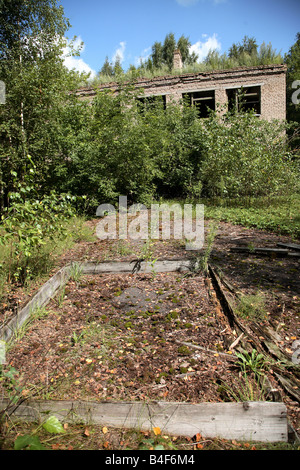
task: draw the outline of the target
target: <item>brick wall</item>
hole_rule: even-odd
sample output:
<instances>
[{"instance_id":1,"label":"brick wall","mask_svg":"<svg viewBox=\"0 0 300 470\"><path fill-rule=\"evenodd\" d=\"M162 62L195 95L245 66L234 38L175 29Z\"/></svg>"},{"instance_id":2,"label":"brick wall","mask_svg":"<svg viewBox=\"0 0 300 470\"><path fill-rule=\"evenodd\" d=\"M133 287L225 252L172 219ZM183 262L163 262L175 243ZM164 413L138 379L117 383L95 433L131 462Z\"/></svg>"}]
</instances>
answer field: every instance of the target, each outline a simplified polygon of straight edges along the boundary
<instances>
[{"instance_id":1,"label":"brick wall","mask_svg":"<svg viewBox=\"0 0 300 470\"><path fill-rule=\"evenodd\" d=\"M270 65L258 67L242 67L234 69L222 70L206 73L187 74L159 77L155 77L151 79L139 79L136 83L136 88L141 90L141 96L165 95L167 103L174 100L179 102L182 98L183 94L214 90L215 103L221 106L226 107L228 103L228 90L243 87L259 87L260 93L260 117L267 120L276 119L283 120L286 116L286 66L282 65ZM83 98L92 99L95 94L94 88L82 88L76 93ZM107 83L97 87L100 90L112 89L117 90L117 83Z\"/></svg>"}]
</instances>

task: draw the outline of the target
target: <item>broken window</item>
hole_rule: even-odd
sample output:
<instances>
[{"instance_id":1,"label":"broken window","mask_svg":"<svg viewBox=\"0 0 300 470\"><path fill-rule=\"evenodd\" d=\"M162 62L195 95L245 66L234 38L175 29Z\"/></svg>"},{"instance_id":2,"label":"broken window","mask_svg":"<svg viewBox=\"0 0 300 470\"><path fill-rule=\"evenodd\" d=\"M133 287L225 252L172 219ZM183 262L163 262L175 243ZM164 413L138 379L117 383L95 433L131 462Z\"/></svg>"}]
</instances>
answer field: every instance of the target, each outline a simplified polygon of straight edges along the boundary
<instances>
[{"instance_id":1,"label":"broken window","mask_svg":"<svg viewBox=\"0 0 300 470\"><path fill-rule=\"evenodd\" d=\"M157 96L138 97L137 100L138 108L140 112L144 112L144 110L161 105L165 110L166 108L166 95L155 95Z\"/></svg>"},{"instance_id":2,"label":"broken window","mask_svg":"<svg viewBox=\"0 0 300 470\"><path fill-rule=\"evenodd\" d=\"M208 117L210 112L215 110L215 94L214 90L209 90L207 91L200 91L188 93L183 93L183 100L191 106L195 106L197 109L199 118L204 118Z\"/></svg>"},{"instance_id":3,"label":"broken window","mask_svg":"<svg viewBox=\"0 0 300 470\"><path fill-rule=\"evenodd\" d=\"M231 111L235 110L238 112L242 112L253 111L257 115L261 115L261 97L260 86L248 86L250 87L245 87L230 89L226 90L227 95L228 99L228 110Z\"/></svg>"}]
</instances>

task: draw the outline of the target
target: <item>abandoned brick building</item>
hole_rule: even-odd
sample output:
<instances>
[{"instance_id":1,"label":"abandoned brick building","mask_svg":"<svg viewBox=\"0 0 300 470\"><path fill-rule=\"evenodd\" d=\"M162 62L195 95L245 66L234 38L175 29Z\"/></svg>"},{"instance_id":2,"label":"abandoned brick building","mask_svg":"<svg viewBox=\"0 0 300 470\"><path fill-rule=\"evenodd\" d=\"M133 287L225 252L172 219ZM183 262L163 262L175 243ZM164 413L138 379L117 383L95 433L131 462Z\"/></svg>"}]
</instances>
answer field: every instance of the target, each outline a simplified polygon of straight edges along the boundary
<instances>
[{"instance_id":1,"label":"abandoned brick building","mask_svg":"<svg viewBox=\"0 0 300 470\"><path fill-rule=\"evenodd\" d=\"M253 109L256 115L263 119L270 120L275 119L282 120L286 119L286 65L272 65L245 67L241 67L230 69L196 73L178 73L182 67L181 56L176 52L174 56L174 67L178 72L172 75L155 77L150 79L140 78L135 83L136 90L141 90L140 101L155 99L159 96L166 107L171 100L179 101L183 98L187 99L190 104L197 106L199 117L206 117L209 109L220 111L234 107L245 110ZM78 90L78 95L83 98L92 99L98 90L118 90L118 85L112 82L99 85L95 88L87 87Z\"/></svg>"}]
</instances>

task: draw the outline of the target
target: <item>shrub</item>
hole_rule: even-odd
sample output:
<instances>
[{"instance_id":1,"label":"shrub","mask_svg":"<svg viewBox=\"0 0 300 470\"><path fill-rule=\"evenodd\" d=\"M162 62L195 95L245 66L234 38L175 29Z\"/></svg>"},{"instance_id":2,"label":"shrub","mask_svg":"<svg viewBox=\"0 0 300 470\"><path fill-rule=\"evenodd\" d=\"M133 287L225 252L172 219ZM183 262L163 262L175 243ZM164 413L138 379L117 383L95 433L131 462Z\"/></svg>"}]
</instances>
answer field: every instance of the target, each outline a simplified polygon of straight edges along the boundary
<instances>
[{"instance_id":1,"label":"shrub","mask_svg":"<svg viewBox=\"0 0 300 470\"><path fill-rule=\"evenodd\" d=\"M68 195L60 195L53 191L48 195L44 195L39 197L37 184L34 182L35 174L35 168L34 166L28 171L22 183L17 181L17 174L13 172L13 177L16 179L15 184L16 190L9 194L9 206L5 209L2 219L1 227L3 232L0 243L9 247L10 254L8 260L8 276L9 280L15 280L24 283L27 277L32 274L32 270L36 269L39 259L39 253L42 247L46 245L51 239L66 236L65 221L75 213L73 207L72 202L75 198ZM44 255L47 255L47 251L44 251Z\"/></svg>"}]
</instances>

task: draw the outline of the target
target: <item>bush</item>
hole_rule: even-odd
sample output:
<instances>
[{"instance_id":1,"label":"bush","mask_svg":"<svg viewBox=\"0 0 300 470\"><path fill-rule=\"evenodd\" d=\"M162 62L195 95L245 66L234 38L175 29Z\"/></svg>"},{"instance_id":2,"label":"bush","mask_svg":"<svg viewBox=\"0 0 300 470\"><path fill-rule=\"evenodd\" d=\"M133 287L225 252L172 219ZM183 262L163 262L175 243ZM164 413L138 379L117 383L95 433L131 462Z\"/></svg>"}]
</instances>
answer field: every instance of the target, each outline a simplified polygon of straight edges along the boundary
<instances>
[{"instance_id":1,"label":"bush","mask_svg":"<svg viewBox=\"0 0 300 470\"><path fill-rule=\"evenodd\" d=\"M203 191L202 195L207 197L246 198L288 193L295 190L295 186L299 186L298 177L292 157L287 148L285 136L286 124L278 121L269 122L258 119L253 113L228 113L219 118L214 114L207 120L203 122L205 133L205 149L201 175L203 186Z\"/></svg>"},{"instance_id":2,"label":"bush","mask_svg":"<svg viewBox=\"0 0 300 470\"><path fill-rule=\"evenodd\" d=\"M298 171L287 146L286 123L264 121L249 113L224 113L220 115L213 113L206 119L198 119L196 109L184 103L167 103L166 110L159 99L146 101L141 105L133 86L120 86L119 93L100 92L89 107L77 102L71 110L66 109L64 114L66 133L63 140L71 143L65 149L68 156L56 170L61 190L77 195L87 195L87 203L93 213L100 203L116 202L119 195L127 195L129 202L148 203L157 198L188 198L197 199L201 197L247 198L285 194L299 188Z\"/></svg>"},{"instance_id":3,"label":"bush","mask_svg":"<svg viewBox=\"0 0 300 470\"><path fill-rule=\"evenodd\" d=\"M39 255L41 248L47 244L51 239L66 236L65 225L65 221L75 213L73 207L72 202L75 198L68 195L60 195L53 191L48 195L39 196L37 186L34 182L35 174L35 168L31 167L26 175L23 182L15 182L16 191L9 193L9 205L5 210L2 216L2 236L0 240L1 244L9 247L8 270L8 278L23 283L31 275L33 270L38 268L45 260L41 260ZM47 257L49 253L45 250L42 254ZM13 177L17 179L17 174L13 172Z\"/></svg>"}]
</instances>

